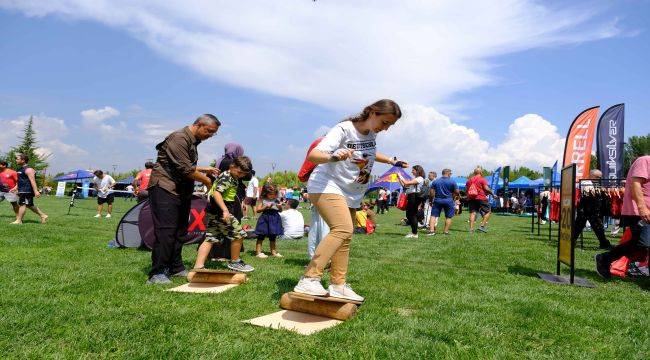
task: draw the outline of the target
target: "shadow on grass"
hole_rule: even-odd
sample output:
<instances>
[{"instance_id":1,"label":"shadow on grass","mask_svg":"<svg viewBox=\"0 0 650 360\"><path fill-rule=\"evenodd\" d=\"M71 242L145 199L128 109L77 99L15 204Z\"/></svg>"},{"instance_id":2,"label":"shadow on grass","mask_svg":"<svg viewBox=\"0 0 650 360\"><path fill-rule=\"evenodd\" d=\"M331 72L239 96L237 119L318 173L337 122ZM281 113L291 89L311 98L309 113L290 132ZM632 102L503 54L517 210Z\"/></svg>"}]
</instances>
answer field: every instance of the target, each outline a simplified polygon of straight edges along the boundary
<instances>
[{"instance_id":1,"label":"shadow on grass","mask_svg":"<svg viewBox=\"0 0 650 360\"><path fill-rule=\"evenodd\" d=\"M289 278L284 278L277 281L276 282L277 290L272 296L273 300L279 301L280 297L285 293L293 291L294 286L297 284L297 279Z\"/></svg>"},{"instance_id":2,"label":"shadow on grass","mask_svg":"<svg viewBox=\"0 0 650 360\"><path fill-rule=\"evenodd\" d=\"M550 272L533 269L517 265L507 267L510 274L522 275L537 278L538 278L538 273L550 273ZM629 282L638 285L643 290L650 291L650 277L638 278L622 278L614 277L609 281L620 282ZM575 269L575 276L585 278L597 284L605 282L601 278L597 276L595 270L592 271L580 269Z\"/></svg>"},{"instance_id":3,"label":"shadow on grass","mask_svg":"<svg viewBox=\"0 0 650 360\"><path fill-rule=\"evenodd\" d=\"M306 266L309 262L309 260L305 258L285 258L284 263L289 265L298 266L302 266L302 267Z\"/></svg>"}]
</instances>

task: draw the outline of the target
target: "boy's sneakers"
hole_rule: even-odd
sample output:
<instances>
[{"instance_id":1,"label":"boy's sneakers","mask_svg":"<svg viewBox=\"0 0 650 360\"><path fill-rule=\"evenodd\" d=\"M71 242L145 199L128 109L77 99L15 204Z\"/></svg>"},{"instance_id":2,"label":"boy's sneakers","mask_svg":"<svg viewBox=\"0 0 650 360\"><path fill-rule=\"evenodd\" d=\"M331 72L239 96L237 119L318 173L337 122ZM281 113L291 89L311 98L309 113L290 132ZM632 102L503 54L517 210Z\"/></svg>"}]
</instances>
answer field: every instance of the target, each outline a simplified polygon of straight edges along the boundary
<instances>
[{"instance_id":1,"label":"boy's sneakers","mask_svg":"<svg viewBox=\"0 0 650 360\"><path fill-rule=\"evenodd\" d=\"M611 279L610 264L606 254L596 254L595 257L596 267L596 271L600 277L601 276L604 279Z\"/></svg>"},{"instance_id":2,"label":"boy's sneakers","mask_svg":"<svg viewBox=\"0 0 650 360\"><path fill-rule=\"evenodd\" d=\"M272 253L271 256L274 257L278 258L282 258L285 257L281 254L277 252L276 253Z\"/></svg>"},{"instance_id":3,"label":"boy's sneakers","mask_svg":"<svg viewBox=\"0 0 650 360\"><path fill-rule=\"evenodd\" d=\"M316 296L326 296L329 292L323 287L319 278L309 278L304 276L300 278L298 284L294 288L294 292L306 294Z\"/></svg>"},{"instance_id":4,"label":"boy's sneakers","mask_svg":"<svg viewBox=\"0 0 650 360\"><path fill-rule=\"evenodd\" d=\"M410 233L406 235L405 238L418 238L418 234L414 234Z\"/></svg>"},{"instance_id":5,"label":"boy's sneakers","mask_svg":"<svg viewBox=\"0 0 650 360\"><path fill-rule=\"evenodd\" d=\"M152 285L158 285L169 284L173 282L164 274L157 274L152 276L148 279L147 284Z\"/></svg>"},{"instance_id":6,"label":"boy's sneakers","mask_svg":"<svg viewBox=\"0 0 650 360\"><path fill-rule=\"evenodd\" d=\"M429 232L428 231L427 236L434 236L437 234L434 232Z\"/></svg>"},{"instance_id":7,"label":"boy's sneakers","mask_svg":"<svg viewBox=\"0 0 650 360\"><path fill-rule=\"evenodd\" d=\"M349 284L346 283L342 285L337 285L331 284L329 287L329 296L332 297L345 299L362 302L364 298L353 291Z\"/></svg>"},{"instance_id":8,"label":"boy's sneakers","mask_svg":"<svg viewBox=\"0 0 650 360\"><path fill-rule=\"evenodd\" d=\"M477 231L485 233L487 233L487 229L483 226L480 226L477 230Z\"/></svg>"},{"instance_id":9,"label":"boy's sneakers","mask_svg":"<svg viewBox=\"0 0 650 360\"><path fill-rule=\"evenodd\" d=\"M96 218L100 218L101 216L101 214L97 214L93 217Z\"/></svg>"},{"instance_id":10,"label":"boy's sneakers","mask_svg":"<svg viewBox=\"0 0 650 360\"><path fill-rule=\"evenodd\" d=\"M187 270L183 270L181 271L180 271L171 275L173 277L181 277L186 278L188 276L188 272Z\"/></svg>"},{"instance_id":11,"label":"boy's sneakers","mask_svg":"<svg viewBox=\"0 0 650 360\"><path fill-rule=\"evenodd\" d=\"M111 218L112 216L110 213L106 215L105 218Z\"/></svg>"},{"instance_id":12,"label":"boy's sneakers","mask_svg":"<svg viewBox=\"0 0 650 360\"><path fill-rule=\"evenodd\" d=\"M255 257L263 259L268 258L268 255L264 254L266 253L261 252L255 255L257 256Z\"/></svg>"},{"instance_id":13,"label":"boy's sneakers","mask_svg":"<svg viewBox=\"0 0 650 360\"><path fill-rule=\"evenodd\" d=\"M242 259L237 260L239 261L230 261L227 266L230 269L235 271L247 273L247 272L251 272L255 270L252 266L249 265L244 263Z\"/></svg>"}]
</instances>

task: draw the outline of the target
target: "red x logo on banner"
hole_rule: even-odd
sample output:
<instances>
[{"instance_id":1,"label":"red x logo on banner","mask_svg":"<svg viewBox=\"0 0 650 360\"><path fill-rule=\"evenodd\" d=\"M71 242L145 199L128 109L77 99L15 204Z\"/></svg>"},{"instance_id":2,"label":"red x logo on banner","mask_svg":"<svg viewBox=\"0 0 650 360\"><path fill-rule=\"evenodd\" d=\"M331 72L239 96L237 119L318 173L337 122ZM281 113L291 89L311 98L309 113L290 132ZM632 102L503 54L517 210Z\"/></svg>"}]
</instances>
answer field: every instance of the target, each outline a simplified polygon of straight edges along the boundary
<instances>
[{"instance_id":1,"label":"red x logo on banner","mask_svg":"<svg viewBox=\"0 0 650 360\"><path fill-rule=\"evenodd\" d=\"M206 231L206 227L203 220L205 216L205 210L201 210L200 214L196 209L191 208L191 216L194 217L194 221L190 224L188 228L188 232L192 232L193 231L198 227L199 232L200 231Z\"/></svg>"}]
</instances>

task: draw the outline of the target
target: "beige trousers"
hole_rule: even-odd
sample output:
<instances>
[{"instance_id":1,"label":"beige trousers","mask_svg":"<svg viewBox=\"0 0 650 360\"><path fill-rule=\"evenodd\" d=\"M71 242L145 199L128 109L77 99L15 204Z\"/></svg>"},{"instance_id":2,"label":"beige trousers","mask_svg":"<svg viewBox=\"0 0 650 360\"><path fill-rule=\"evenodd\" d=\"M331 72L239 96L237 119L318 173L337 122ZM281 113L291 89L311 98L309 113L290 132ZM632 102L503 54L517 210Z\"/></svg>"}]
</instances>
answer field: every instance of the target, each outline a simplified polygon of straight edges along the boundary
<instances>
[{"instance_id":1,"label":"beige trousers","mask_svg":"<svg viewBox=\"0 0 650 360\"><path fill-rule=\"evenodd\" d=\"M321 278L325 267L331 259L330 280L330 284L343 285L346 281L346 276L348 268L350 244L353 232L353 220L355 217L356 210L348 208L346 200L343 196L334 194L313 194L309 193L309 198L311 202L316 208L319 214L328 225L331 231L328 234L319 244L311 261L308 266L304 276L306 277Z\"/></svg>"}]
</instances>

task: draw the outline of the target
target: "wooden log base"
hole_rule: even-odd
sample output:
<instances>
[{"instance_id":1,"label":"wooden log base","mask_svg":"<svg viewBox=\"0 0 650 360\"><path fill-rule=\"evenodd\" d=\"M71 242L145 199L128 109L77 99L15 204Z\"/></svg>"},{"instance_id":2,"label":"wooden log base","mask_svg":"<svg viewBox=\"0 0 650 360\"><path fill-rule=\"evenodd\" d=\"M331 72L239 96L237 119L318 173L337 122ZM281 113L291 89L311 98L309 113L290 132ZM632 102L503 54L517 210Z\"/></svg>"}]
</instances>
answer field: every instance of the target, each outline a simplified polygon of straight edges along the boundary
<instances>
[{"instance_id":1,"label":"wooden log base","mask_svg":"<svg viewBox=\"0 0 650 360\"><path fill-rule=\"evenodd\" d=\"M242 284L248 281L247 274L230 271L207 269L193 269L189 271L187 278L190 283L201 283L224 284Z\"/></svg>"},{"instance_id":2,"label":"wooden log base","mask_svg":"<svg viewBox=\"0 0 650 360\"><path fill-rule=\"evenodd\" d=\"M309 314L322 316L339 320L346 320L351 318L355 315L359 304L362 303L338 298L314 296L294 292L284 293L280 300L280 306L282 309L295 311Z\"/></svg>"}]
</instances>

